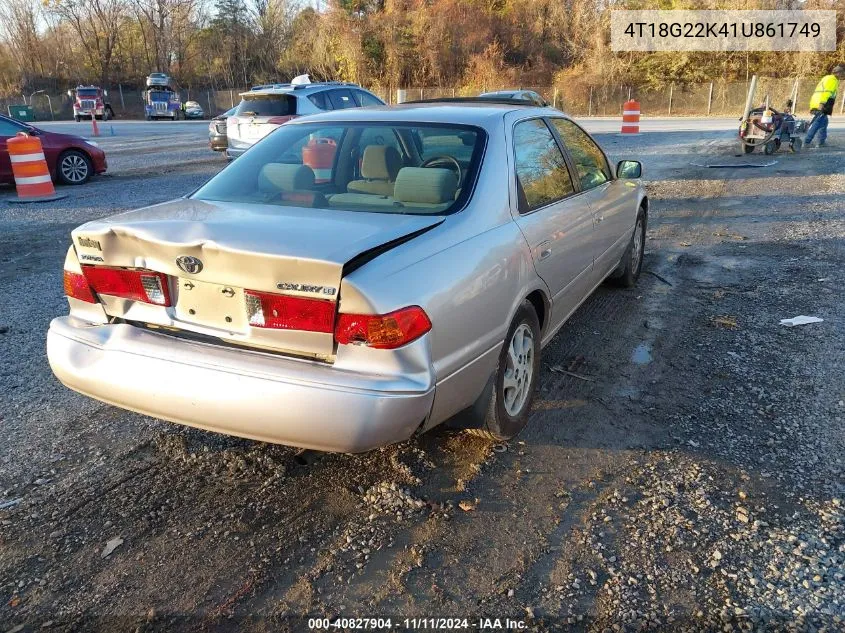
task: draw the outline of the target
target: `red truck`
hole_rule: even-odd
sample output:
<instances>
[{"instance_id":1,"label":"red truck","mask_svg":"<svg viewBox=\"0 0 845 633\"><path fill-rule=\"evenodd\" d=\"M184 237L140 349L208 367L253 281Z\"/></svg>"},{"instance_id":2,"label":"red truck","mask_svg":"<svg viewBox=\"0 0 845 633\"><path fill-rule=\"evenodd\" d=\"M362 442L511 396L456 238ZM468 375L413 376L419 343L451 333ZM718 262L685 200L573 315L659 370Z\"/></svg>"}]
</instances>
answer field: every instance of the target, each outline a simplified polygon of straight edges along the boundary
<instances>
[{"instance_id":1,"label":"red truck","mask_svg":"<svg viewBox=\"0 0 845 633\"><path fill-rule=\"evenodd\" d=\"M75 121L79 122L83 118L88 118L95 117L101 120L108 120L115 117L111 104L106 100L108 96L108 91L96 86L77 86L76 89L68 91L68 95L73 101L73 112Z\"/></svg>"}]
</instances>

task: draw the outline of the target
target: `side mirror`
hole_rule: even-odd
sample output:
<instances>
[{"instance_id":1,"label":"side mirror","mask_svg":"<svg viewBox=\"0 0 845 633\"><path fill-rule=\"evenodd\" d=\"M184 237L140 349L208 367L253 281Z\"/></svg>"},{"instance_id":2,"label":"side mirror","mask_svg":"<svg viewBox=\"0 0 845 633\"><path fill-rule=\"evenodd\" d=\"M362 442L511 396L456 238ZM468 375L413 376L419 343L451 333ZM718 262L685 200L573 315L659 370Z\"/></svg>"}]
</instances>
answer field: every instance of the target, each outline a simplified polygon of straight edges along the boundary
<instances>
[{"instance_id":1,"label":"side mirror","mask_svg":"<svg viewBox=\"0 0 845 633\"><path fill-rule=\"evenodd\" d=\"M642 166L639 161L627 160L618 161L616 172L617 178L622 179L639 179L642 175Z\"/></svg>"}]
</instances>

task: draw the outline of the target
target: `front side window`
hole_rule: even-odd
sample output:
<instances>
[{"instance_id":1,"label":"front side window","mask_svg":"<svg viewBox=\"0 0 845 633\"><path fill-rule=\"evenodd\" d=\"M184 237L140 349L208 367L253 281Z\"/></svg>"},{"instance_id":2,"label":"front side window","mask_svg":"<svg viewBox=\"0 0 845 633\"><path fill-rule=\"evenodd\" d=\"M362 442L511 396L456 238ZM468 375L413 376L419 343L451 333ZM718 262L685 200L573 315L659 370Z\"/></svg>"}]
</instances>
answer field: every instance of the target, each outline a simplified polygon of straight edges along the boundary
<instances>
[{"instance_id":1,"label":"front side window","mask_svg":"<svg viewBox=\"0 0 845 633\"><path fill-rule=\"evenodd\" d=\"M569 120L558 118L550 119L561 137L571 156L578 174L582 190L587 190L598 186L610 180L611 174L605 157L602 151L590 137L580 128Z\"/></svg>"},{"instance_id":2,"label":"front side window","mask_svg":"<svg viewBox=\"0 0 845 633\"><path fill-rule=\"evenodd\" d=\"M373 95L367 92L359 90L360 91L355 91L357 97L360 102L362 107L381 106L385 104L379 99Z\"/></svg>"},{"instance_id":3,"label":"front side window","mask_svg":"<svg viewBox=\"0 0 845 633\"><path fill-rule=\"evenodd\" d=\"M470 126L446 124L369 122L365 123L316 123L285 124L259 142L195 193L194 198L211 202L226 202L384 213L441 215L456 211L464 206L472 193L487 139L483 130ZM437 140L437 152L427 157L418 150L421 138Z\"/></svg>"},{"instance_id":4,"label":"front side window","mask_svg":"<svg viewBox=\"0 0 845 633\"><path fill-rule=\"evenodd\" d=\"M273 95L246 95L238 106L235 114L238 116L286 116L296 114L296 100L294 96L283 94L277 94Z\"/></svg>"},{"instance_id":5,"label":"front side window","mask_svg":"<svg viewBox=\"0 0 845 633\"><path fill-rule=\"evenodd\" d=\"M532 119L517 123L514 128L514 142L515 166L520 213L526 213L566 197L574 193L573 183L563 155L555 139L542 119Z\"/></svg>"}]
</instances>

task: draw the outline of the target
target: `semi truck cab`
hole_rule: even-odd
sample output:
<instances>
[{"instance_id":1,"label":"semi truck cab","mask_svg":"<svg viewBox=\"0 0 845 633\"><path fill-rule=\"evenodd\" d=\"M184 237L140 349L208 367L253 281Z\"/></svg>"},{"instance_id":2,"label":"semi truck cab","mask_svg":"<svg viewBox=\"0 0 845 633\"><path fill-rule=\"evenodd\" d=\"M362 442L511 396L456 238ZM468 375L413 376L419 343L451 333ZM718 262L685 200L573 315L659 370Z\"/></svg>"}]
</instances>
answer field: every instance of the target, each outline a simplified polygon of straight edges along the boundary
<instances>
[{"instance_id":1,"label":"semi truck cab","mask_svg":"<svg viewBox=\"0 0 845 633\"><path fill-rule=\"evenodd\" d=\"M155 87L144 92L145 114L145 119L150 120L162 118L169 118L173 120L177 120L183 117L181 99L178 92L162 87Z\"/></svg>"},{"instance_id":2,"label":"semi truck cab","mask_svg":"<svg viewBox=\"0 0 845 633\"><path fill-rule=\"evenodd\" d=\"M95 119L108 120L115 117L111 104L107 101L108 91L96 86L77 86L77 88L68 91L68 96L72 99L74 120L78 122L83 118L97 117Z\"/></svg>"}]
</instances>

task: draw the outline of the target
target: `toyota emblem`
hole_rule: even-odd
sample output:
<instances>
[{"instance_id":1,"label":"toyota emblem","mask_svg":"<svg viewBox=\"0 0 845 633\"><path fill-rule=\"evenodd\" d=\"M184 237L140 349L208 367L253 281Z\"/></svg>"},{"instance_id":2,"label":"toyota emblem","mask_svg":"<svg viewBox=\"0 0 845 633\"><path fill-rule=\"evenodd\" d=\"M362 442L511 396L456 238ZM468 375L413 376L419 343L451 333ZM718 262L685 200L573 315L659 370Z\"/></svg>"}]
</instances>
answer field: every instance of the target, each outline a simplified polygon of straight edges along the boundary
<instances>
[{"instance_id":1,"label":"toyota emblem","mask_svg":"<svg viewBox=\"0 0 845 633\"><path fill-rule=\"evenodd\" d=\"M197 274L203 270L203 264L201 260L192 256L181 256L176 259L176 263L179 268L185 272L191 274Z\"/></svg>"}]
</instances>

